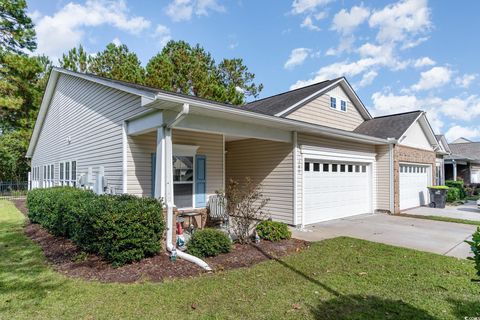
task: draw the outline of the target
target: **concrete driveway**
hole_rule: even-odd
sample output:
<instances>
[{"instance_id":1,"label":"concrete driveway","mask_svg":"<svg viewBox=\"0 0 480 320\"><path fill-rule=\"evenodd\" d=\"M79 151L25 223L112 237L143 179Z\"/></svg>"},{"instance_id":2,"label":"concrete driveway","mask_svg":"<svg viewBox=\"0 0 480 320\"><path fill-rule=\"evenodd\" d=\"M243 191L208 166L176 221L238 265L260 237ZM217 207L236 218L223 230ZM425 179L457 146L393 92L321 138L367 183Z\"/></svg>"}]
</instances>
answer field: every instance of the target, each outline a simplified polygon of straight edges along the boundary
<instances>
[{"instance_id":1,"label":"concrete driveway","mask_svg":"<svg viewBox=\"0 0 480 320\"><path fill-rule=\"evenodd\" d=\"M476 226L462 224L403 217L384 214L373 214L371 215L364 215L325 222L307 226L304 231L298 230L292 230L293 237L309 241L317 241L340 236L345 236L397 246L409 248L445 255L461 258L465 258L471 254L469 246L463 241L471 237L472 233L476 230Z\"/></svg>"},{"instance_id":2,"label":"concrete driveway","mask_svg":"<svg viewBox=\"0 0 480 320\"><path fill-rule=\"evenodd\" d=\"M406 210L402 213L415 215L438 216L449 217L453 218L469 220L480 221L480 211L477 207L476 201L469 201L463 205L455 206L447 206L443 209L432 208L428 207L420 207L412 209Z\"/></svg>"}]
</instances>

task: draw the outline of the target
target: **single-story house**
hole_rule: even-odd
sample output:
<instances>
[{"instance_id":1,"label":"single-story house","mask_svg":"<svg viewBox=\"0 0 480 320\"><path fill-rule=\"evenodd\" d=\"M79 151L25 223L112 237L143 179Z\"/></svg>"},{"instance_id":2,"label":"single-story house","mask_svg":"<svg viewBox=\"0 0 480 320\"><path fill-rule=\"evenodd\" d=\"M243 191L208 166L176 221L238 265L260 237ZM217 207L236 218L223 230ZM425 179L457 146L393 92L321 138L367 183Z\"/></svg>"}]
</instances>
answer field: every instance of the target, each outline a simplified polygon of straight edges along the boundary
<instances>
[{"instance_id":1,"label":"single-story house","mask_svg":"<svg viewBox=\"0 0 480 320\"><path fill-rule=\"evenodd\" d=\"M462 179L466 185L475 184L480 184L480 142L474 142L464 138L459 138L448 145L452 153L445 157L445 170L446 178L452 180Z\"/></svg>"},{"instance_id":2,"label":"single-story house","mask_svg":"<svg viewBox=\"0 0 480 320\"><path fill-rule=\"evenodd\" d=\"M186 95L53 67L28 149L27 157L31 158L31 179L33 188L57 185L74 185L88 173L101 171L106 180L108 192L162 198L167 206L183 210L199 210L208 206L209 197L224 188L229 179L239 180L249 177L262 185L264 194L271 199L266 207L274 220L297 226L377 211L397 213L404 209L429 204L427 186L435 183L438 154L443 152L429 124L425 112L417 111L373 118L345 77L321 82L238 106L230 105Z\"/></svg>"}]
</instances>

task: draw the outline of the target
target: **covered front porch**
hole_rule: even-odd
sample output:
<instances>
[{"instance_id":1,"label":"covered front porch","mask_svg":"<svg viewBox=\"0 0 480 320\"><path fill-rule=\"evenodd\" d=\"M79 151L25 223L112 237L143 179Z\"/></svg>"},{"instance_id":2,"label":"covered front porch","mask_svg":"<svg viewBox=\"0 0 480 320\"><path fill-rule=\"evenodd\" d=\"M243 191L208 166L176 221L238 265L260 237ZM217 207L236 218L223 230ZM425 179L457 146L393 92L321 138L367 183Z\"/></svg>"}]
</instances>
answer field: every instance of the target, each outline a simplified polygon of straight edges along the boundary
<instances>
[{"instance_id":1,"label":"covered front porch","mask_svg":"<svg viewBox=\"0 0 480 320\"><path fill-rule=\"evenodd\" d=\"M205 213L209 203L209 199L218 192L223 192L229 179L242 180L249 176L257 183L261 183L264 194L270 199L267 209L275 220L282 221L290 224L294 224L293 209L293 142L292 132L242 123L232 120L209 118L192 113L179 118L178 113L168 110L153 112L129 121L125 127L126 157L126 192L139 196L152 196L163 200L166 206L175 212L184 214ZM194 221L197 226L203 227L206 221L205 216L198 215Z\"/></svg>"}]
</instances>

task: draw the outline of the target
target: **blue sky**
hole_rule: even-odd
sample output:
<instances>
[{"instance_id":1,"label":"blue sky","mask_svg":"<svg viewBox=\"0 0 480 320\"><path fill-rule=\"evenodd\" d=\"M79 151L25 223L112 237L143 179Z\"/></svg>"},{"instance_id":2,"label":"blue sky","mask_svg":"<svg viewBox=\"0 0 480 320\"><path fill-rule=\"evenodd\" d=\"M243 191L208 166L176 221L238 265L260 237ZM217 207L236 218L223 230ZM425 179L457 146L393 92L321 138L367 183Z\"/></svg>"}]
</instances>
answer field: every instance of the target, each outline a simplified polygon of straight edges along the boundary
<instances>
[{"instance_id":1,"label":"blue sky","mask_svg":"<svg viewBox=\"0 0 480 320\"><path fill-rule=\"evenodd\" d=\"M480 29L480 1L463 1L461 6L452 1L405 0L397 1L297 0L274 1L232 0L166 0L162 1L104 0L49 1L29 1L29 11L36 25L39 46L37 52L46 54L56 61L63 52L81 43L92 54L101 50L111 41L123 43L138 54L144 65L170 39L199 43L212 53L216 60L226 57L240 57L265 87L260 98L312 83L339 76L346 76L373 115L380 115L420 109L425 110L435 132L446 134L449 141L461 136L480 141L479 59L480 43L476 35Z\"/></svg>"}]
</instances>

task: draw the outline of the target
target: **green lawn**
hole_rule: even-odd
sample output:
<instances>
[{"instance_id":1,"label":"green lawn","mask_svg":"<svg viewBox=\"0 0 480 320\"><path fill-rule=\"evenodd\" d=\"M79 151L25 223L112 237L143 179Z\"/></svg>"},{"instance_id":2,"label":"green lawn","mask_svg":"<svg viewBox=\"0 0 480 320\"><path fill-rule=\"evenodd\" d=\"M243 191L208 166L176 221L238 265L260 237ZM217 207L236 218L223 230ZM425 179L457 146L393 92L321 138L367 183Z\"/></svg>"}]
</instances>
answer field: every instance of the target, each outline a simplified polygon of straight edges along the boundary
<instances>
[{"instance_id":1,"label":"green lawn","mask_svg":"<svg viewBox=\"0 0 480 320\"><path fill-rule=\"evenodd\" d=\"M399 215L402 216L421 219L431 220L449 222L474 225L480 226L480 221L469 220L457 218L439 216L425 215L402 214L401 214Z\"/></svg>"},{"instance_id":2,"label":"green lawn","mask_svg":"<svg viewBox=\"0 0 480 320\"><path fill-rule=\"evenodd\" d=\"M112 319L116 318L137 319L141 318L170 319L223 319L227 318L262 319L304 318L309 319L409 319L462 318L466 316L480 316L480 285L469 281L474 275L473 264L469 261L346 238L338 238L313 244L311 248L280 261L269 261L251 268L162 283L106 284L70 279L55 272L46 265L41 250L22 234L23 216L8 202L0 200L0 319Z\"/></svg>"}]
</instances>

